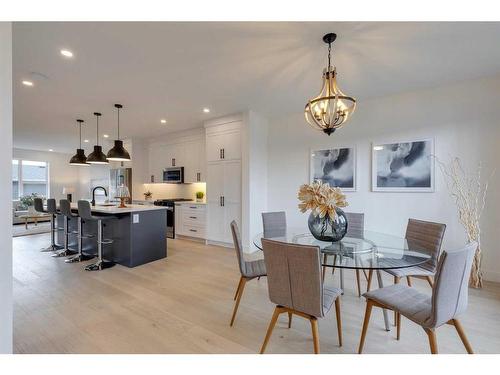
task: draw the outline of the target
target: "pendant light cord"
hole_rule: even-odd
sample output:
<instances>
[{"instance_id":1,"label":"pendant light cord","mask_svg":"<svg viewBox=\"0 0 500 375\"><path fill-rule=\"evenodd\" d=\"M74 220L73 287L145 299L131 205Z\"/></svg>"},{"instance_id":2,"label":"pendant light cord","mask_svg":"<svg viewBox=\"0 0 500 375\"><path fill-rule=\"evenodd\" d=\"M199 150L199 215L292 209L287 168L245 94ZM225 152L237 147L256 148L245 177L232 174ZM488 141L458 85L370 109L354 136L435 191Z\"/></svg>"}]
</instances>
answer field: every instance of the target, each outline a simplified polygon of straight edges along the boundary
<instances>
[{"instance_id":1,"label":"pendant light cord","mask_svg":"<svg viewBox=\"0 0 500 375\"><path fill-rule=\"evenodd\" d=\"M331 62L331 43L328 43L329 47L328 48L328 72L330 72Z\"/></svg>"},{"instance_id":2,"label":"pendant light cord","mask_svg":"<svg viewBox=\"0 0 500 375\"><path fill-rule=\"evenodd\" d=\"M99 146L99 116L96 115L97 123L97 132L96 136L97 140L96 141L96 145Z\"/></svg>"},{"instance_id":3,"label":"pendant light cord","mask_svg":"<svg viewBox=\"0 0 500 375\"><path fill-rule=\"evenodd\" d=\"M120 140L120 108L117 108L118 122L118 138L116 139Z\"/></svg>"},{"instance_id":4,"label":"pendant light cord","mask_svg":"<svg viewBox=\"0 0 500 375\"><path fill-rule=\"evenodd\" d=\"M81 145L81 121L79 124L79 134L80 142L79 140L80 148L79 146L80 150L82 148Z\"/></svg>"}]
</instances>

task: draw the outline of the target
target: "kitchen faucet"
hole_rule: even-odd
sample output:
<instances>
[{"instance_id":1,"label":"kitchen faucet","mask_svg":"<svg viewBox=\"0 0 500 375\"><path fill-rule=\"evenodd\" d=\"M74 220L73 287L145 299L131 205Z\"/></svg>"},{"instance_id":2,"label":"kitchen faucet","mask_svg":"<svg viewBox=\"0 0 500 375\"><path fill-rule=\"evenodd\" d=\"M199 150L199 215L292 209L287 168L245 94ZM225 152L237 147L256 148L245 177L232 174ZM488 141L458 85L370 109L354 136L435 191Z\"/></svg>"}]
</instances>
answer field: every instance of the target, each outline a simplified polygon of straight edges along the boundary
<instances>
[{"instance_id":1,"label":"kitchen faucet","mask_svg":"<svg viewBox=\"0 0 500 375\"><path fill-rule=\"evenodd\" d=\"M91 205L94 206L95 206L95 192L97 189L101 189L103 190L106 197L108 196L105 188L101 186L97 186L92 189L92 198Z\"/></svg>"}]
</instances>

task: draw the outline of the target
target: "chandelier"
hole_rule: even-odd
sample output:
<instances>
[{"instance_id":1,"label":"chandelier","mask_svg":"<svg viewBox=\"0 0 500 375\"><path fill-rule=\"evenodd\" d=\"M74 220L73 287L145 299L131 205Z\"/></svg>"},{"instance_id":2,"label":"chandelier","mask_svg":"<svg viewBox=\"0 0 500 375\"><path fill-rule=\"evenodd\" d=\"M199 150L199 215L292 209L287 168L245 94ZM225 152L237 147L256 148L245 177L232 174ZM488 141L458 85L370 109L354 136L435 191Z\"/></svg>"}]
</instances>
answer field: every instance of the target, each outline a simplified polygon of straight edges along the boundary
<instances>
[{"instance_id":1,"label":"chandelier","mask_svg":"<svg viewBox=\"0 0 500 375\"><path fill-rule=\"evenodd\" d=\"M338 88L336 77L336 68L331 66L331 44L336 40L336 33L330 33L323 36L323 41L328 44L328 64L323 73L323 85L320 94L316 97L308 101L305 107L305 119L313 128L321 130L330 136L336 129L341 127L350 117L354 111L356 106L356 99L346 95Z\"/></svg>"}]
</instances>

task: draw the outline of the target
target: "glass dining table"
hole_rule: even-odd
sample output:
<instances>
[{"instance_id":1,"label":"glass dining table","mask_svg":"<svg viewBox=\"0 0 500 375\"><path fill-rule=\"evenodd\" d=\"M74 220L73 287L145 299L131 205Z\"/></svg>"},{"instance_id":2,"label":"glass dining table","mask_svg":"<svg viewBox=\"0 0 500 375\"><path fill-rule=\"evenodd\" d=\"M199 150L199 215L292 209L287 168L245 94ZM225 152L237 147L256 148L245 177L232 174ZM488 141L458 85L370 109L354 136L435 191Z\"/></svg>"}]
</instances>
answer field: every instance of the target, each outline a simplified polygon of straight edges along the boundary
<instances>
[{"instance_id":1,"label":"glass dining table","mask_svg":"<svg viewBox=\"0 0 500 375\"><path fill-rule=\"evenodd\" d=\"M298 228L287 228L285 235L268 234L260 233L254 237L253 242L258 249L262 250L262 238L293 244L316 246L320 249L322 255L322 267L339 268L341 275L341 289L343 289L343 269L373 270L376 274L379 288L383 287L381 272L383 270L412 267L426 262L430 257L427 251L418 244L404 238L372 231L364 231L362 235L355 237L346 236L339 242L330 242L320 241L313 237L311 233L306 230ZM387 311L383 309L385 327L388 332L390 329Z\"/></svg>"}]
</instances>

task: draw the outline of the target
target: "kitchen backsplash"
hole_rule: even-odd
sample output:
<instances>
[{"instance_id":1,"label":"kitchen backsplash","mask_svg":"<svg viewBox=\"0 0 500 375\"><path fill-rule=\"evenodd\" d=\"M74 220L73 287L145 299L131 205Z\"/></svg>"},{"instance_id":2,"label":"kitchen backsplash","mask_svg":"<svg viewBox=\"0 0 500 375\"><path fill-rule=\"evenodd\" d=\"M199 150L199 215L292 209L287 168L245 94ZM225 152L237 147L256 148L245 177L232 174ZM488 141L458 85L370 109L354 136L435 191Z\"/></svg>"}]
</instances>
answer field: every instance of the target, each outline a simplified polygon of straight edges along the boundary
<instances>
[{"instance_id":1,"label":"kitchen backsplash","mask_svg":"<svg viewBox=\"0 0 500 375\"><path fill-rule=\"evenodd\" d=\"M153 193L152 200L160 199L179 198L187 198L195 200L196 198L195 193L201 190L205 195L204 200L206 197L206 183L202 183L182 184L168 184L164 183L144 184L143 187L143 193L149 190Z\"/></svg>"}]
</instances>

